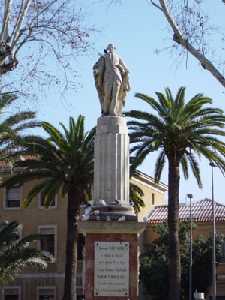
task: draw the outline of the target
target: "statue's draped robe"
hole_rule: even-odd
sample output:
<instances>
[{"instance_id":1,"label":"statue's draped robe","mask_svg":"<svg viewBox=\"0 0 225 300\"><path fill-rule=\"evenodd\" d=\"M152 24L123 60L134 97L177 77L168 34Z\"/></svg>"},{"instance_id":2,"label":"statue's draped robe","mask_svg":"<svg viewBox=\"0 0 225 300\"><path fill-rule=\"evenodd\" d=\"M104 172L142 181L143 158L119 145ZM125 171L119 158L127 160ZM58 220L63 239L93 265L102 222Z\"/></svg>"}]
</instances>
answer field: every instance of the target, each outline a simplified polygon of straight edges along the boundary
<instances>
[{"instance_id":1,"label":"statue's draped robe","mask_svg":"<svg viewBox=\"0 0 225 300\"><path fill-rule=\"evenodd\" d=\"M101 106L102 113L107 114L113 114L113 110L116 115L122 114L122 108L125 102L126 95L130 88L128 78L128 71L124 64L117 54L107 53L103 56L102 55L93 67L94 71L95 83L99 98ZM116 99L114 99L115 95L113 94L117 94ZM118 88L119 90L114 91Z\"/></svg>"}]
</instances>

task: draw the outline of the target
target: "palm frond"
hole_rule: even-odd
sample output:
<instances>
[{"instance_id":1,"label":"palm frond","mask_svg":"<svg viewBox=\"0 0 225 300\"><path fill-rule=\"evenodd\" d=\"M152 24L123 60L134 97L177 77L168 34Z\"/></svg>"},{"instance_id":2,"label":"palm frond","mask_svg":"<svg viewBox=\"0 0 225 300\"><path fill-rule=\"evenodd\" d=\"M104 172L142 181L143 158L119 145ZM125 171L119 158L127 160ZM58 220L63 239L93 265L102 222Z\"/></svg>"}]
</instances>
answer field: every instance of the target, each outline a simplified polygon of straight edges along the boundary
<instances>
[{"instance_id":1,"label":"palm frond","mask_svg":"<svg viewBox=\"0 0 225 300\"><path fill-rule=\"evenodd\" d=\"M4 92L6 93L1 93L0 96L0 111L1 111L12 104L17 98L17 97L14 93Z\"/></svg>"},{"instance_id":2,"label":"palm frond","mask_svg":"<svg viewBox=\"0 0 225 300\"><path fill-rule=\"evenodd\" d=\"M161 177L162 171L164 167L165 163L165 153L163 149L161 152L160 152L155 164L155 181L158 182L159 182L159 181Z\"/></svg>"},{"instance_id":3,"label":"palm frond","mask_svg":"<svg viewBox=\"0 0 225 300\"><path fill-rule=\"evenodd\" d=\"M188 167L187 156L188 155L184 154L181 159L181 165L184 177L186 180L188 179L189 175Z\"/></svg>"},{"instance_id":4,"label":"palm frond","mask_svg":"<svg viewBox=\"0 0 225 300\"><path fill-rule=\"evenodd\" d=\"M38 180L36 185L27 195L24 203L27 205L41 192L45 200L45 204L48 206L56 193L60 190L63 194L67 193L71 189L75 190L86 199L86 195L90 193L90 187L93 181L94 159L94 138L95 128L89 132L84 132L84 116L79 116L76 121L70 117L68 129L61 123L61 131L57 129L49 123L45 122L42 125L47 135L46 137L32 135L28 135L20 138L17 143L19 149L9 154L8 159L14 160L14 174L3 182L2 186L10 187L18 183L22 184L36 179ZM26 159L21 160L21 156Z\"/></svg>"},{"instance_id":5,"label":"palm frond","mask_svg":"<svg viewBox=\"0 0 225 300\"><path fill-rule=\"evenodd\" d=\"M145 204L143 198L144 194L142 189L137 185L130 181L130 200L133 206L135 213L138 214L140 212L141 208L145 206Z\"/></svg>"},{"instance_id":6,"label":"palm frond","mask_svg":"<svg viewBox=\"0 0 225 300\"><path fill-rule=\"evenodd\" d=\"M189 153L188 152L187 158L189 162L193 173L199 187L200 187L201 189L202 185L201 177L199 164L196 159L194 155L195 154Z\"/></svg>"},{"instance_id":7,"label":"palm frond","mask_svg":"<svg viewBox=\"0 0 225 300\"><path fill-rule=\"evenodd\" d=\"M5 222L0 222L0 284L5 284L15 279L15 277L27 267L29 266L37 268L46 269L49 259L40 251L33 246L33 242L40 238L38 235L32 235L25 237L20 240L19 229L19 224L14 221L9 223Z\"/></svg>"},{"instance_id":8,"label":"palm frond","mask_svg":"<svg viewBox=\"0 0 225 300\"><path fill-rule=\"evenodd\" d=\"M180 87L176 95L175 100L175 104L178 109L179 107L179 109L184 107L185 101L185 87Z\"/></svg>"},{"instance_id":9,"label":"palm frond","mask_svg":"<svg viewBox=\"0 0 225 300\"><path fill-rule=\"evenodd\" d=\"M203 156L207 159L214 162L223 174L225 170L225 144L222 139L225 135L224 126L225 128L225 116L223 110L211 106L212 99L201 94L197 94L185 103L185 88L181 87L174 98L170 89L166 88L164 93L156 92L156 99L141 93L135 95L149 105L149 110L144 111L132 110L125 114L130 118L128 124L132 146L131 150L135 167L141 164L144 160L146 156L152 152L160 150L158 158L155 165L155 177L158 181L166 158L169 159L175 154L183 171L184 177L188 179L188 164L190 165L192 173L196 179L199 186L202 185L199 166L194 154L198 157Z\"/></svg>"},{"instance_id":10,"label":"palm frond","mask_svg":"<svg viewBox=\"0 0 225 300\"><path fill-rule=\"evenodd\" d=\"M147 95L141 93L137 93L136 92L135 97L142 100L148 104L155 110L160 114L164 114L164 111L159 103L153 98Z\"/></svg>"},{"instance_id":11,"label":"palm frond","mask_svg":"<svg viewBox=\"0 0 225 300\"><path fill-rule=\"evenodd\" d=\"M56 128L51 124L47 122L43 122L42 126L45 131L49 136L50 141L56 145L58 147L62 149L66 146L66 141L62 133Z\"/></svg>"},{"instance_id":12,"label":"palm frond","mask_svg":"<svg viewBox=\"0 0 225 300\"><path fill-rule=\"evenodd\" d=\"M19 112L13 115L11 115L3 121L1 125L4 126L10 127L16 125L21 122L30 121L30 120L35 118L35 113L30 111L22 111L24 112Z\"/></svg>"}]
</instances>

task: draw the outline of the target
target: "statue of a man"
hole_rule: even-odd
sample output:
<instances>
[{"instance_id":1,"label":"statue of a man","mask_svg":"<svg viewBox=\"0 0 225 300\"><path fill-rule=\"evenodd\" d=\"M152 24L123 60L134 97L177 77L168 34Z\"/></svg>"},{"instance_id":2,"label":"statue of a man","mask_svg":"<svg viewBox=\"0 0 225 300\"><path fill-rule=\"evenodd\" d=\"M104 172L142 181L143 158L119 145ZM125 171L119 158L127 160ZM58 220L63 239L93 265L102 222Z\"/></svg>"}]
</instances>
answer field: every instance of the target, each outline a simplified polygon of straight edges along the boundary
<instances>
[{"instance_id":1,"label":"statue of a man","mask_svg":"<svg viewBox=\"0 0 225 300\"><path fill-rule=\"evenodd\" d=\"M93 68L95 83L99 98L101 106L101 110L103 115L108 115L117 116L122 114L122 109L125 103L125 98L127 93L130 89L128 78L128 70L125 65L121 59L115 51L113 44L109 44L105 51L104 49L105 54L101 56L95 64Z\"/></svg>"}]
</instances>

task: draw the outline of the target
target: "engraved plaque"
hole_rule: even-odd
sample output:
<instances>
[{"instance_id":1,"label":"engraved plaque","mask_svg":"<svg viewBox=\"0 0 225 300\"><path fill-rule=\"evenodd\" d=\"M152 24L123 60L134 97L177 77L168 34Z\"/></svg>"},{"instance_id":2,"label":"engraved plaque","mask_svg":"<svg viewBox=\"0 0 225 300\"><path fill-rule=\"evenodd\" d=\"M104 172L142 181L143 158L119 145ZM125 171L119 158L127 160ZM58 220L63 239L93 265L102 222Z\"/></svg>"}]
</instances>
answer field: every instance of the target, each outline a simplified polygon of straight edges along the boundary
<instances>
[{"instance_id":1,"label":"engraved plaque","mask_svg":"<svg viewBox=\"0 0 225 300\"><path fill-rule=\"evenodd\" d=\"M94 282L94 296L129 296L129 242L95 242L95 259Z\"/></svg>"}]
</instances>

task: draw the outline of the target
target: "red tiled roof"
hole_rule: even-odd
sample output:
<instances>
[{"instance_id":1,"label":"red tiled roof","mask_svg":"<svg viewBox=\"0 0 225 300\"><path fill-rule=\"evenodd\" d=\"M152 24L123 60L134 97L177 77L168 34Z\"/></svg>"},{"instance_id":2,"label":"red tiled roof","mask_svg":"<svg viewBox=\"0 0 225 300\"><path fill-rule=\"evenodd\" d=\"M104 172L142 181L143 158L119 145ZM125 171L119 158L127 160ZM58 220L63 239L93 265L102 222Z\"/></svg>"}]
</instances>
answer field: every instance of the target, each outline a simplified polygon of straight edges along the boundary
<instances>
[{"instance_id":1,"label":"red tiled roof","mask_svg":"<svg viewBox=\"0 0 225 300\"><path fill-rule=\"evenodd\" d=\"M192 204L192 220L195 222L211 222L212 220L212 201L209 199L205 199L199 201ZM156 224L166 222L167 218L167 205L163 205L165 206L156 206L150 213L148 217L148 223L152 224ZM215 216L216 222L220 222L225 221L225 206L219 203L215 202ZM180 221L186 221L190 220L190 205L180 204L179 211L179 217Z\"/></svg>"}]
</instances>

